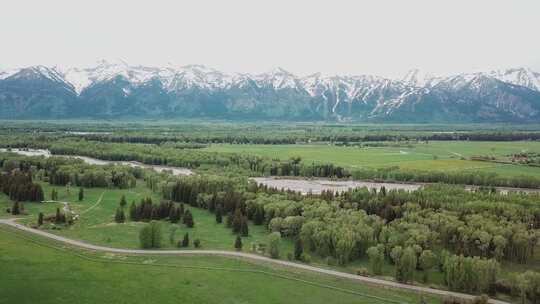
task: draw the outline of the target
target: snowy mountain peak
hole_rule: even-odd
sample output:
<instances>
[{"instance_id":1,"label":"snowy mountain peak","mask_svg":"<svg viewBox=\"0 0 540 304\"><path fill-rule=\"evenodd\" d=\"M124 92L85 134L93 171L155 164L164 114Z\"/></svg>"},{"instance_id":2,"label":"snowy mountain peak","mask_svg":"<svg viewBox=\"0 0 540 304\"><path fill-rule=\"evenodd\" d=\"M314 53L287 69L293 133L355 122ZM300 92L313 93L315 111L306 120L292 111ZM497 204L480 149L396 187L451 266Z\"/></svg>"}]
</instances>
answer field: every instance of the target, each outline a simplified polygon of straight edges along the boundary
<instances>
[{"instance_id":1,"label":"snowy mountain peak","mask_svg":"<svg viewBox=\"0 0 540 304\"><path fill-rule=\"evenodd\" d=\"M540 91L540 73L536 72L529 68L521 67L519 68L514 68L510 69L493 71L489 73L490 76L498 79L502 81L522 86L529 88L533 90Z\"/></svg>"},{"instance_id":2,"label":"snowy mountain peak","mask_svg":"<svg viewBox=\"0 0 540 304\"><path fill-rule=\"evenodd\" d=\"M20 69L0 70L0 80L10 77L29 77L37 75L48 78L56 82L66 83L68 87L78 95L93 85L120 77L135 87L142 85L154 79L160 81L166 91L173 92L194 88L212 90L225 90L233 87L240 88L251 86L255 88L269 88L277 90L292 89L300 92L304 92L313 97L329 98L330 95L340 100L369 100L382 91L399 92L403 98L417 93L422 90L427 91L439 85L448 88L452 87L459 88L473 84L477 86L481 85L482 81L481 77L487 77L516 85L523 86L536 91L540 91L540 74L528 68L516 68L486 72L466 73L442 77L438 77L419 69L413 69L407 72L403 77L396 79L390 79L371 75L349 76L327 76L320 73L313 74L303 77L299 77L280 67L275 68L265 73L255 74L228 74L207 66L198 64L179 66L170 64L162 67L134 66L122 60L101 60L91 67L50 68L43 66L37 66Z\"/></svg>"},{"instance_id":3,"label":"snowy mountain peak","mask_svg":"<svg viewBox=\"0 0 540 304\"><path fill-rule=\"evenodd\" d=\"M421 87L431 86L435 84L435 81L433 81L437 78L432 74L424 71L417 68L408 71L400 80L405 84L409 86L416 87L420 88Z\"/></svg>"}]
</instances>

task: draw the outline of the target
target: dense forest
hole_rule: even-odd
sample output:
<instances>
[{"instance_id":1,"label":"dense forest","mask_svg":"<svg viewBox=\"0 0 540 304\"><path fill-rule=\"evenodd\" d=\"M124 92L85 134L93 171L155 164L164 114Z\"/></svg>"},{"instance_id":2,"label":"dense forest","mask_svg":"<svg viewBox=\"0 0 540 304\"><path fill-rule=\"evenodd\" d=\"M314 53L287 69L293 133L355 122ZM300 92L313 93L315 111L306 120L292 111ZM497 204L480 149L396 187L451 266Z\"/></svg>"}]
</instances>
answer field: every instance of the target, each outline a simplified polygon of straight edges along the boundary
<instances>
[{"instance_id":1,"label":"dense forest","mask_svg":"<svg viewBox=\"0 0 540 304\"><path fill-rule=\"evenodd\" d=\"M449 289L477 293L509 292L518 290L517 282L520 278L518 274L505 281L499 279L500 262L530 263L540 239L540 208L538 195L513 193L506 195L494 193L488 190L472 192L451 186L437 185L411 192L381 189L377 192L362 188L339 193L324 192L320 195L307 195L260 186L254 183L239 182L237 178L210 176L199 176L163 179L163 175L156 174L145 178L149 187L161 193L164 199L187 204L220 215L225 214L231 223L240 223L244 217L256 225L263 225L271 232L296 240L299 260L310 260L309 254L323 257L338 264L345 265L357 259L369 258L372 273L378 274L382 263L394 264L396 280L406 282L413 281L415 271L423 271L426 276L431 269L438 269L444 273L445 281Z\"/></svg>"}]
</instances>

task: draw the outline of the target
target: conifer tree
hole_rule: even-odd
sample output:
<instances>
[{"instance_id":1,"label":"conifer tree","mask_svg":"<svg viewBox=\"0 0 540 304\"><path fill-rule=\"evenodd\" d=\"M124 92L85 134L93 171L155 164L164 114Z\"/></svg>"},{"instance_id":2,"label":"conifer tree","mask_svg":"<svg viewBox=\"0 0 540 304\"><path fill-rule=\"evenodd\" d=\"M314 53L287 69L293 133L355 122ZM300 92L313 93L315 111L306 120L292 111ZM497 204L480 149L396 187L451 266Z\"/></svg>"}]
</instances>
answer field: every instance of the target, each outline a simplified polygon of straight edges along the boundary
<instances>
[{"instance_id":1,"label":"conifer tree","mask_svg":"<svg viewBox=\"0 0 540 304\"><path fill-rule=\"evenodd\" d=\"M303 245L302 241L300 237L297 237L295 241L294 254L295 261L296 260L300 260L302 259L303 251Z\"/></svg>"},{"instance_id":2,"label":"conifer tree","mask_svg":"<svg viewBox=\"0 0 540 304\"><path fill-rule=\"evenodd\" d=\"M243 245L242 246L242 241L240 236L237 236L235 242L234 246L236 250L240 251L241 250Z\"/></svg>"},{"instance_id":3,"label":"conifer tree","mask_svg":"<svg viewBox=\"0 0 540 304\"><path fill-rule=\"evenodd\" d=\"M169 219L171 222L172 223L178 223L179 221L179 217L178 208L174 206L173 205L170 209L169 214Z\"/></svg>"},{"instance_id":4,"label":"conifer tree","mask_svg":"<svg viewBox=\"0 0 540 304\"><path fill-rule=\"evenodd\" d=\"M15 201L12 206L11 211L12 215L19 215L20 213L20 206L18 201Z\"/></svg>"},{"instance_id":5,"label":"conifer tree","mask_svg":"<svg viewBox=\"0 0 540 304\"><path fill-rule=\"evenodd\" d=\"M255 212L253 220L255 225L262 225L264 221L264 210L262 206L257 206L255 210Z\"/></svg>"},{"instance_id":6,"label":"conifer tree","mask_svg":"<svg viewBox=\"0 0 540 304\"><path fill-rule=\"evenodd\" d=\"M194 224L193 217L190 211L188 210L187 209L184 215L183 220L183 221L185 225L189 228L195 227L194 226Z\"/></svg>"},{"instance_id":7,"label":"conifer tree","mask_svg":"<svg viewBox=\"0 0 540 304\"><path fill-rule=\"evenodd\" d=\"M181 246L185 248L185 247L189 247L189 234L187 233L186 232L182 241Z\"/></svg>"},{"instance_id":8,"label":"conifer tree","mask_svg":"<svg viewBox=\"0 0 540 304\"><path fill-rule=\"evenodd\" d=\"M125 196L126 195L122 195L120 202L120 204L119 202L121 208L124 208L127 204L127 202Z\"/></svg>"},{"instance_id":9,"label":"conifer tree","mask_svg":"<svg viewBox=\"0 0 540 304\"><path fill-rule=\"evenodd\" d=\"M120 223L126 222L125 221L125 217L124 210L121 208L117 208L115 216L115 222Z\"/></svg>"},{"instance_id":10,"label":"conifer tree","mask_svg":"<svg viewBox=\"0 0 540 304\"><path fill-rule=\"evenodd\" d=\"M216 223L222 223L222 209L221 205L218 205L216 208L215 213L215 217Z\"/></svg>"},{"instance_id":11,"label":"conifer tree","mask_svg":"<svg viewBox=\"0 0 540 304\"><path fill-rule=\"evenodd\" d=\"M241 232L242 220L243 217L240 209L238 208L237 208L234 213L232 224L232 227L233 233L239 233Z\"/></svg>"},{"instance_id":12,"label":"conifer tree","mask_svg":"<svg viewBox=\"0 0 540 304\"><path fill-rule=\"evenodd\" d=\"M57 223L61 223L62 221L61 213L60 212L60 208L58 208L56 209L55 222Z\"/></svg>"},{"instance_id":13,"label":"conifer tree","mask_svg":"<svg viewBox=\"0 0 540 304\"><path fill-rule=\"evenodd\" d=\"M226 226L227 228L231 228L233 225L233 215L230 211L227 215L226 222Z\"/></svg>"},{"instance_id":14,"label":"conifer tree","mask_svg":"<svg viewBox=\"0 0 540 304\"><path fill-rule=\"evenodd\" d=\"M139 219L138 213L138 209L134 201L133 200L130 206L130 212L129 210L130 216L130 220L133 221L138 221Z\"/></svg>"},{"instance_id":15,"label":"conifer tree","mask_svg":"<svg viewBox=\"0 0 540 304\"><path fill-rule=\"evenodd\" d=\"M244 216L242 216L242 219L240 232L242 236L247 237L249 235L248 222L247 218Z\"/></svg>"},{"instance_id":16,"label":"conifer tree","mask_svg":"<svg viewBox=\"0 0 540 304\"><path fill-rule=\"evenodd\" d=\"M81 187L79 190L78 196L78 200L81 201L84 199L84 189Z\"/></svg>"},{"instance_id":17,"label":"conifer tree","mask_svg":"<svg viewBox=\"0 0 540 304\"><path fill-rule=\"evenodd\" d=\"M43 225L44 215L41 211L38 215L38 226L39 226Z\"/></svg>"}]
</instances>

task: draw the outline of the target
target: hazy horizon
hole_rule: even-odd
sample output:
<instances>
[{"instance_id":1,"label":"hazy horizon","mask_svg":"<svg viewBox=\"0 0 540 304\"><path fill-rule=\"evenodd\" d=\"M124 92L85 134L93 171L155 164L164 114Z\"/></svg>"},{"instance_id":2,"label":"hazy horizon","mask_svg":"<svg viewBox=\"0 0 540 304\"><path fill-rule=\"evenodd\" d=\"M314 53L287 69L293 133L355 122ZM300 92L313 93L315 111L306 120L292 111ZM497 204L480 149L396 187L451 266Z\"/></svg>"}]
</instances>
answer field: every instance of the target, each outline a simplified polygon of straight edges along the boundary
<instances>
[{"instance_id":1,"label":"hazy horizon","mask_svg":"<svg viewBox=\"0 0 540 304\"><path fill-rule=\"evenodd\" d=\"M234 1L196 1L137 3L122 1L110 3L101 0L90 3L75 3L65 0L45 3L40 1L7 1L3 6L7 8L0 13L0 33L3 43L0 68L11 68L42 64L48 66L89 66L102 59L110 61L121 59L132 65L161 66L171 63L177 66L200 64L229 73L260 73L279 67L298 75L307 75L318 72L328 75L371 74L394 78L403 76L408 70L416 68L438 75L526 66L540 71L540 40L534 38L534 30L540 28L540 20L536 16L540 8L540 1L509 2L505 1L406 1L318 1L272 2Z\"/></svg>"}]
</instances>

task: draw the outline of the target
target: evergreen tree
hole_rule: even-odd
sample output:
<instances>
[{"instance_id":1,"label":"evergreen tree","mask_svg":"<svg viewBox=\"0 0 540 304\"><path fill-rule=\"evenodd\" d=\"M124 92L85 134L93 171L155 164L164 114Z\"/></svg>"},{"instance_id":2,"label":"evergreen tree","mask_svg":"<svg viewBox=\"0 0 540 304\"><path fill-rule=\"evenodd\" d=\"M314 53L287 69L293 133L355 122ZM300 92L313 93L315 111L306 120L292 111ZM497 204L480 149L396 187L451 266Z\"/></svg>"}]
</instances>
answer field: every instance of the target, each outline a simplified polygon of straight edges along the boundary
<instances>
[{"instance_id":1,"label":"evergreen tree","mask_svg":"<svg viewBox=\"0 0 540 304\"><path fill-rule=\"evenodd\" d=\"M125 196L126 195L122 195L120 202L120 204L119 202L121 208L124 208L127 204L127 202Z\"/></svg>"},{"instance_id":2,"label":"evergreen tree","mask_svg":"<svg viewBox=\"0 0 540 304\"><path fill-rule=\"evenodd\" d=\"M238 208L237 208L234 213L232 224L232 227L233 233L239 233L241 232L242 224L243 217L240 209Z\"/></svg>"},{"instance_id":3,"label":"evergreen tree","mask_svg":"<svg viewBox=\"0 0 540 304\"><path fill-rule=\"evenodd\" d=\"M303 253L303 243L300 237L297 237L295 241L294 252L294 256L295 260L301 260Z\"/></svg>"},{"instance_id":4,"label":"evergreen tree","mask_svg":"<svg viewBox=\"0 0 540 304\"><path fill-rule=\"evenodd\" d=\"M240 251L241 250L243 245L242 246L242 241L240 236L237 236L235 242L234 246L236 250Z\"/></svg>"},{"instance_id":5,"label":"evergreen tree","mask_svg":"<svg viewBox=\"0 0 540 304\"><path fill-rule=\"evenodd\" d=\"M57 208L56 211L55 219L55 223L59 224L60 223L64 222L63 219L62 213L60 212L60 208Z\"/></svg>"},{"instance_id":6,"label":"evergreen tree","mask_svg":"<svg viewBox=\"0 0 540 304\"><path fill-rule=\"evenodd\" d=\"M177 207L173 206L170 209L169 215L169 219L171 222L172 223L177 223L179 222L179 218L178 216L179 214L177 210Z\"/></svg>"},{"instance_id":7,"label":"evergreen tree","mask_svg":"<svg viewBox=\"0 0 540 304\"><path fill-rule=\"evenodd\" d=\"M181 243L181 247L189 247L189 234L187 233L185 233L184 237Z\"/></svg>"},{"instance_id":8,"label":"evergreen tree","mask_svg":"<svg viewBox=\"0 0 540 304\"><path fill-rule=\"evenodd\" d=\"M15 201L12 206L11 211L12 215L19 215L20 213L20 206L18 201Z\"/></svg>"},{"instance_id":9,"label":"evergreen tree","mask_svg":"<svg viewBox=\"0 0 540 304\"><path fill-rule=\"evenodd\" d=\"M131 221L138 221L139 219L138 214L138 210L136 205L134 201L132 201L129 212Z\"/></svg>"},{"instance_id":10,"label":"evergreen tree","mask_svg":"<svg viewBox=\"0 0 540 304\"><path fill-rule=\"evenodd\" d=\"M43 225L44 217L44 215L41 211L38 215L38 226L39 226Z\"/></svg>"},{"instance_id":11,"label":"evergreen tree","mask_svg":"<svg viewBox=\"0 0 540 304\"><path fill-rule=\"evenodd\" d=\"M84 199L84 189L81 187L79 190L78 196L78 200L81 201Z\"/></svg>"},{"instance_id":12,"label":"evergreen tree","mask_svg":"<svg viewBox=\"0 0 540 304\"><path fill-rule=\"evenodd\" d=\"M261 206L257 206L255 210L255 212L253 220L255 225L262 225L264 221L264 208Z\"/></svg>"},{"instance_id":13,"label":"evergreen tree","mask_svg":"<svg viewBox=\"0 0 540 304\"><path fill-rule=\"evenodd\" d=\"M229 212L226 219L226 226L227 228L231 228L233 225L233 214L230 212Z\"/></svg>"},{"instance_id":14,"label":"evergreen tree","mask_svg":"<svg viewBox=\"0 0 540 304\"><path fill-rule=\"evenodd\" d=\"M58 195L56 189L53 188L51 192L51 200L56 201L58 199Z\"/></svg>"},{"instance_id":15,"label":"evergreen tree","mask_svg":"<svg viewBox=\"0 0 540 304\"><path fill-rule=\"evenodd\" d=\"M242 236L247 237L249 235L248 222L247 217L243 216L242 215L241 227L240 232Z\"/></svg>"},{"instance_id":16,"label":"evergreen tree","mask_svg":"<svg viewBox=\"0 0 540 304\"><path fill-rule=\"evenodd\" d=\"M182 203L180 203L179 209L179 213L181 216L182 217L184 215L185 211L184 204Z\"/></svg>"},{"instance_id":17,"label":"evergreen tree","mask_svg":"<svg viewBox=\"0 0 540 304\"><path fill-rule=\"evenodd\" d=\"M120 223L124 223L125 221L125 217L124 210L121 208L117 208L115 216L115 222Z\"/></svg>"},{"instance_id":18,"label":"evergreen tree","mask_svg":"<svg viewBox=\"0 0 540 304\"><path fill-rule=\"evenodd\" d=\"M222 209L221 205L217 205L217 207L215 211L215 218L217 224L222 223Z\"/></svg>"},{"instance_id":19,"label":"evergreen tree","mask_svg":"<svg viewBox=\"0 0 540 304\"><path fill-rule=\"evenodd\" d=\"M194 226L193 216L189 210L186 210L185 215L184 213L183 221L185 225L189 228L193 228Z\"/></svg>"},{"instance_id":20,"label":"evergreen tree","mask_svg":"<svg viewBox=\"0 0 540 304\"><path fill-rule=\"evenodd\" d=\"M174 245L175 243L175 237L176 231L178 227L176 226L171 226L169 234L169 240L171 245Z\"/></svg>"}]
</instances>

